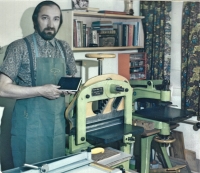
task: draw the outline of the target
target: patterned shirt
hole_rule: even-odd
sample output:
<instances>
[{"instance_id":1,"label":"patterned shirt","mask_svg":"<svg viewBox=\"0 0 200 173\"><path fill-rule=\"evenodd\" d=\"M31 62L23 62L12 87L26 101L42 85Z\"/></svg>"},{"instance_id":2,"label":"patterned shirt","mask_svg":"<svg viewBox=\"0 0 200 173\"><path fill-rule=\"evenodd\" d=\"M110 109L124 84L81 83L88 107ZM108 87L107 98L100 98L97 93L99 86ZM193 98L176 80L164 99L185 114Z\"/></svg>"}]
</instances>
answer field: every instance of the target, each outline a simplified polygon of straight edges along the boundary
<instances>
[{"instance_id":1,"label":"patterned shirt","mask_svg":"<svg viewBox=\"0 0 200 173\"><path fill-rule=\"evenodd\" d=\"M17 85L24 86L31 86L31 77L30 64L29 55L26 43L22 38L11 43L8 47L5 54L4 60L0 68L0 72L4 74L14 81ZM31 45L32 54L33 56L33 62L35 72L36 70L36 54L32 35L34 34L36 38L36 40L38 51L39 57L45 57L62 58L62 53L58 47L56 42L58 42L58 39L54 38L52 40L48 41L45 40L36 32L26 37ZM61 41L62 44L65 50L64 55L66 55L65 59L66 65L66 74L69 75L74 75L77 71L75 61L72 50L71 49L68 43L64 41Z\"/></svg>"}]
</instances>

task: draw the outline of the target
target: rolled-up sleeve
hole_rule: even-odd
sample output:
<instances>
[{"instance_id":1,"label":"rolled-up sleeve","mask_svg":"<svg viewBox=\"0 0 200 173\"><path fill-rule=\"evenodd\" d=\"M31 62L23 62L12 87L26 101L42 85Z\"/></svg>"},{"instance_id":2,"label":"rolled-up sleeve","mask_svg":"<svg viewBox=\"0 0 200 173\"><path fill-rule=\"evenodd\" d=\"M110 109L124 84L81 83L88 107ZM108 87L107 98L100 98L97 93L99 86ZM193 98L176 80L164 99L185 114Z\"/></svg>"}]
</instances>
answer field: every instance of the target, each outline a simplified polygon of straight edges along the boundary
<instances>
[{"instance_id":1,"label":"rolled-up sleeve","mask_svg":"<svg viewBox=\"0 0 200 173\"><path fill-rule=\"evenodd\" d=\"M3 62L1 65L0 70L0 72L4 74L14 81L15 81L18 75L21 64L22 58L22 54L24 46L25 45L19 44L22 42L18 41L14 41L16 42L11 43L7 48Z\"/></svg>"}]
</instances>

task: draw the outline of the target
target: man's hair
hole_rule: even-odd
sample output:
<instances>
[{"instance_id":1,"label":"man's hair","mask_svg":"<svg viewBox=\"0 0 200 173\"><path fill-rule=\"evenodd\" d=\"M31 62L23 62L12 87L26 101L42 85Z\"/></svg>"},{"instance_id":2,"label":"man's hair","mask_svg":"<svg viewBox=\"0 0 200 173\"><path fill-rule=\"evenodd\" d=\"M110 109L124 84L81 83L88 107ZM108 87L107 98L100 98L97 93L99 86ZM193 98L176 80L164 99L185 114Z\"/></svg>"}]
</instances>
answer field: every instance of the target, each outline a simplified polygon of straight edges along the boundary
<instances>
[{"instance_id":1,"label":"man's hair","mask_svg":"<svg viewBox=\"0 0 200 173\"><path fill-rule=\"evenodd\" d=\"M63 20L62 13L59 5L52 1L44 1L40 3L36 6L36 7L34 11L32 16L32 20L34 25L34 29L37 29L38 22L37 17L38 19L38 13L39 13L41 8L44 6L50 6L55 5L59 8L60 12L60 22L59 29L61 27Z\"/></svg>"}]
</instances>

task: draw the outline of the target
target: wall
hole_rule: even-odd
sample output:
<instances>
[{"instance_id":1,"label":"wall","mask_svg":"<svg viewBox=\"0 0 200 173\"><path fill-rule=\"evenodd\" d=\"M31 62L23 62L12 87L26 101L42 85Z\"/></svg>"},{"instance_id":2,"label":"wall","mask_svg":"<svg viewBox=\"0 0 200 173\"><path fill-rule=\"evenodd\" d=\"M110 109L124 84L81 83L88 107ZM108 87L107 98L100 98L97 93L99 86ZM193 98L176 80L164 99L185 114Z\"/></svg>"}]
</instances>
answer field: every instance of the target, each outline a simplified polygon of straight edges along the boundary
<instances>
[{"instance_id":1,"label":"wall","mask_svg":"<svg viewBox=\"0 0 200 173\"><path fill-rule=\"evenodd\" d=\"M15 40L23 37L33 32L33 27L31 17L34 7L41 1L35 0L28 0L24 1L16 0L0 0L0 55L0 64L2 62L7 45L11 42ZM180 108L180 96L181 94L180 79L181 65L180 67L181 53L181 22L182 2L172 2L172 35L171 72L172 96L172 103ZM6 140L1 142L1 151L5 155L1 159L3 163L3 169L8 169L12 167L10 147L9 148L10 138L10 125L11 113L13 108L14 100L2 98L0 98L0 106L5 107L4 115L2 121L2 135ZM200 131L194 132L191 125L181 124L177 130L183 131L185 140L185 147L196 152L198 160L200 158L200 152L198 149L200 138ZM97 61L95 60L91 62L87 61L86 62L85 53L75 53L74 55L76 60L83 60L83 65L82 72L83 82L89 78L97 75ZM115 10L124 11L124 5L123 0L90 0L90 7L97 7L101 9L110 10ZM103 62L103 73L118 73L117 67L118 63L117 57L114 59L105 59ZM70 0L55 0L61 7L63 9L70 9L71 7ZM135 15L139 15L139 0L134 0L133 6ZM118 52L113 52L117 55Z\"/></svg>"}]
</instances>

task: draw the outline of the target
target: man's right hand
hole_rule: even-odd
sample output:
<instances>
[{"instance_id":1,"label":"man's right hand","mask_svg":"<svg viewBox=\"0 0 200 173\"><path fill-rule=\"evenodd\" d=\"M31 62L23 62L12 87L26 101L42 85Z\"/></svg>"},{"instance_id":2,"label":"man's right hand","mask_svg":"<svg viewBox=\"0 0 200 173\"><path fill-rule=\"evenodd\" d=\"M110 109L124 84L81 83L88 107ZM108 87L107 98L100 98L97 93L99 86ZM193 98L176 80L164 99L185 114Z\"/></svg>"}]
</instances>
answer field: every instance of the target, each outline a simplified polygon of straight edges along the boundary
<instances>
[{"instance_id":1,"label":"man's right hand","mask_svg":"<svg viewBox=\"0 0 200 173\"><path fill-rule=\"evenodd\" d=\"M61 96L62 93L63 92L58 89L60 86L49 84L43 86L29 87L20 86L13 84L13 81L7 76L3 74L0 74L0 97L4 97L18 99L30 98L35 97L42 96L49 99L56 99Z\"/></svg>"}]
</instances>

